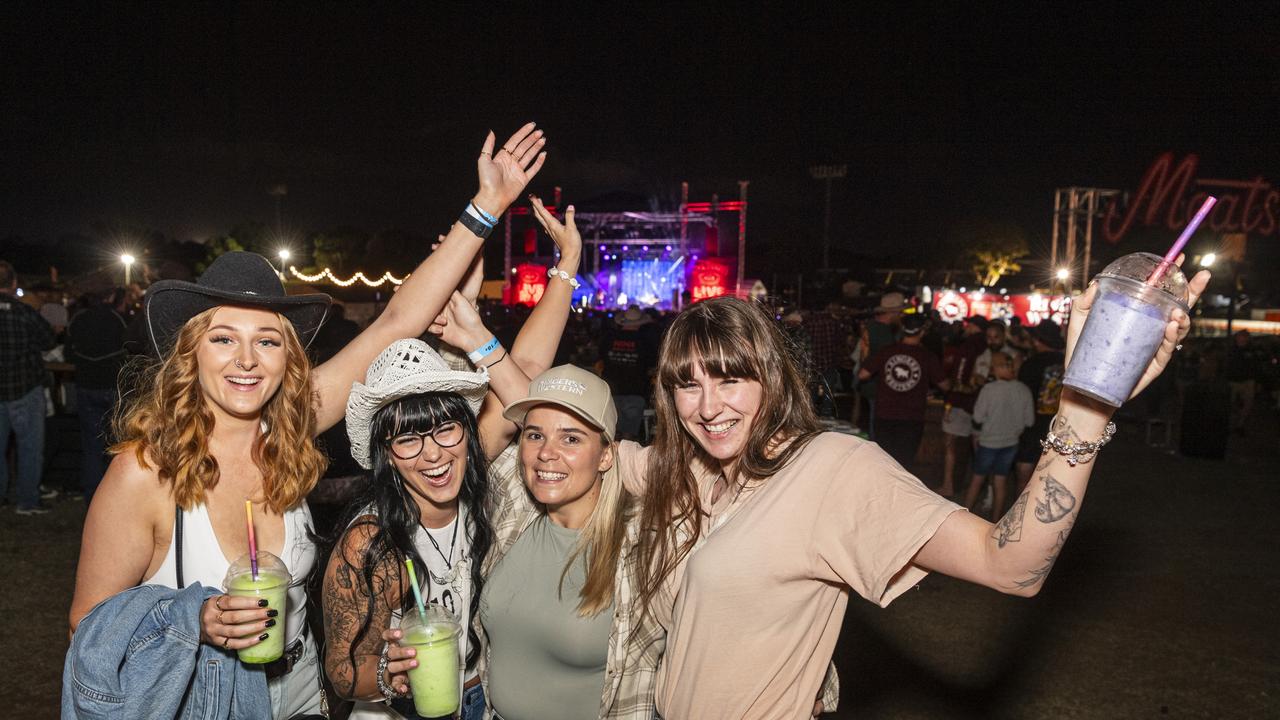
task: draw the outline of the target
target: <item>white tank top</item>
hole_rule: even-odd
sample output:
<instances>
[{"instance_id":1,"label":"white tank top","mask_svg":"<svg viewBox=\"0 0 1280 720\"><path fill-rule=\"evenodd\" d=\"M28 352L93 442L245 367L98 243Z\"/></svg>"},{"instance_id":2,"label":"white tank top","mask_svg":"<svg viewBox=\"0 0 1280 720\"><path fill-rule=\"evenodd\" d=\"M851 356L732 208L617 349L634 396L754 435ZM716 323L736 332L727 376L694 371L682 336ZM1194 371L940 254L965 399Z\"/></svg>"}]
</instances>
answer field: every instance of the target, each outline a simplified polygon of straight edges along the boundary
<instances>
[{"instance_id":1,"label":"white tank top","mask_svg":"<svg viewBox=\"0 0 1280 720\"><path fill-rule=\"evenodd\" d=\"M286 646L292 645L300 636L306 621L306 596L305 583L316 561L316 549L308 533L312 523L308 506L305 501L295 508L284 513L285 535L281 556L292 577L288 595L288 610L285 618ZM189 511L184 511L183 564L183 579L187 585L198 582L206 586L221 588L230 563L223 553L213 530L206 506L202 504ZM177 588L175 544L171 535L170 546L161 566L153 576L144 582Z\"/></svg>"}]
</instances>

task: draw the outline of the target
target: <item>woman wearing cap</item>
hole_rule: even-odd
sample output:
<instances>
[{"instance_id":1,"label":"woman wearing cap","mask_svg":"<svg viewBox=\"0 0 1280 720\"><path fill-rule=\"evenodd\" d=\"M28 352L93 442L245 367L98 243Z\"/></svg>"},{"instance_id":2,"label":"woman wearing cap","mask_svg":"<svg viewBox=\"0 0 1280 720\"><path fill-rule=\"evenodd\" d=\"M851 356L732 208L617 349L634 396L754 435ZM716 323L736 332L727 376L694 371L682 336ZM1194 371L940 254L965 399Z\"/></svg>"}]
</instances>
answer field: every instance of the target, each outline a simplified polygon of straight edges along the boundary
<instances>
[{"instance_id":1,"label":"woman wearing cap","mask_svg":"<svg viewBox=\"0 0 1280 720\"><path fill-rule=\"evenodd\" d=\"M648 611L672 614L656 688L657 711L668 720L761 717L801 717L807 711L837 641L850 591L884 606L933 570L1019 596L1037 593L1074 524L1098 448L1111 436L1110 409L1065 390L1035 478L1010 511L994 525L927 490L875 445L853 437L820 432L802 379L773 321L752 303L721 297L686 308L669 329L660 355L656 395L658 436L647 454L621 454L624 480L644 495L640 526L669 529L641 535L636 553L638 602ZM1185 313L1174 313L1162 345L1139 385L1142 389L1161 373L1190 324ZM1073 302L1068 356L1092 303L1096 286ZM664 584L674 576L680 585L673 608L663 597ZM1201 272L1190 282L1192 304L1206 286L1208 272Z\"/></svg>"},{"instance_id":2,"label":"woman wearing cap","mask_svg":"<svg viewBox=\"0 0 1280 720\"><path fill-rule=\"evenodd\" d=\"M228 253L218 258L196 283L161 281L147 294L146 324L160 361L120 417L117 453L90 507L86 520L70 618L73 629L97 602L140 583L220 585L229 562L247 551L244 503L252 500L258 547L281 557L294 577L286 616L246 598L215 595L202 605L200 641L230 653L257 644L271 633L286 632L284 657L266 667L274 718L321 711L322 704L314 642L306 633L304 580L314 562L314 547L306 535L310 517L304 499L321 475L326 460L314 445L314 436L340 420L353 382L363 377L372 359L395 338L419 336L446 302L500 215L539 170L545 158L542 133L528 123L497 152L490 132L476 161L480 188L440 247L404 283L377 320L331 360L312 370L303 351L322 321L329 299L324 295L288 296L266 258L248 253Z\"/></svg>"},{"instance_id":3,"label":"woman wearing cap","mask_svg":"<svg viewBox=\"0 0 1280 720\"><path fill-rule=\"evenodd\" d=\"M441 356L420 340L397 340L372 363L365 382L354 385L347 407L347 428L354 458L371 473L370 482L349 509L325 571L323 604L326 629L326 670L339 695L357 700L352 719L416 717L404 673L416 663L413 650L397 648L401 612L415 602L402 562L410 557L419 569L422 599L445 607L467 628L462 641L462 720L482 718L486 705L476 666L482 651L474 622L483 585L479 562L489 551L495 534L489 518L489 460L509 445L515 428L501 416L501 401L512 402L528 395L530 372L536 374L550 365L566 323L582 247L570 206L567 211L568 233L534 197L534 215L547 226L561 253L549 285L517 337L509 358L484 327L472 305L455 292L446 313L432 326L450 346L481 349L470 355L482 372L451 370ZM497 401L480 408L491 385Z\"/></svg>"}]
</instances>

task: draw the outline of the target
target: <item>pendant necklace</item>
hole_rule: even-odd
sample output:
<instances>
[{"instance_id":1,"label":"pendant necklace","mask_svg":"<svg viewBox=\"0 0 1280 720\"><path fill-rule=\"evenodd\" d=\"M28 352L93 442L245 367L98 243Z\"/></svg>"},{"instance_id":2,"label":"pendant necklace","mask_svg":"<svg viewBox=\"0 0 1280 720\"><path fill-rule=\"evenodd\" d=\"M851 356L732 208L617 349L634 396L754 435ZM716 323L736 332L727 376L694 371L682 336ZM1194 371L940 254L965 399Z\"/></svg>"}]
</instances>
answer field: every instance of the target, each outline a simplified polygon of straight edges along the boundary
<instances>
[{"instance_id":1,"label":"pendant necklace","mask_svg":"<svg viewBox=\"0 0 1280 720\"><path fill-rule=\"evenodd\" d=\"M427 528L423 526L429 540L440 556L444 561L447 571L445 575L438 575L428 566L428 572L433 582L441 586L447 586L457 575L452 559L456 545L458 526L462 523L461 512L455 518L450 545L450 551L448 555L443 552L439 544Z\"/></svg>"}]
</instances>

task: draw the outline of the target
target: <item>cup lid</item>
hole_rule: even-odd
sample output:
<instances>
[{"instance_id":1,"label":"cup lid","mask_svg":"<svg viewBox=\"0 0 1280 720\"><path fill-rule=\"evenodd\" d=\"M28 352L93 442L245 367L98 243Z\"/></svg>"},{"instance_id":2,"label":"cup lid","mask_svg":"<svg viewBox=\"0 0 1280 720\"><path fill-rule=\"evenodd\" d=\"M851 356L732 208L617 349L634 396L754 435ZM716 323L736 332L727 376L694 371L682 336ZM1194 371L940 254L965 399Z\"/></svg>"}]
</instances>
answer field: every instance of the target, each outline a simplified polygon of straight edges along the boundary
<instances>
[{"instance_id":1,"label":"cup lid","mask_svg":"<svg viewBox=\"0 0 1280 720\"><path fill-rule=\"evenodd\" d=\"M1123 256L1115 260L1105 267L1097 276L1132 280L1144 283L1163 262L1163 257L1151 253L1139 252ZM1170 265L1162 272L1158 282L1151 286L1166 293L1185 307L1189 298L1188 282L1186 277L1177 265Z\"/></svg>"},{"instance_id":2,"label":"cup lid","mask_svg":"<svg viewBox=\"0 0 1280 720\"><path fill-rule=\"evenodd\" d=\"M259 578L265 573L283 576L286 583L291 582L292 577L286 565L276 556L269 552L260 550L257 554L257 561ZM229 566L224 582L224 587L229 586L232 579L239 576L251 574L252 570L250 557L247 552Z\"/></svg>"},{"instance_id":3,"label":"cup lid","mask_svg":"<svg viewBox=\"0 0 1280 720\"><path fill-rule=\"evenodd\" d=\"M426 609L425 616L425 624L418 613L415 606L405 611L402 617L400 628L406 634L412 629L416 629L415 636L415 641L422 642L435 642L448 640L461 633L462 627L454 615L438 604L429 604Z\"/></svg>"}]
</instances>

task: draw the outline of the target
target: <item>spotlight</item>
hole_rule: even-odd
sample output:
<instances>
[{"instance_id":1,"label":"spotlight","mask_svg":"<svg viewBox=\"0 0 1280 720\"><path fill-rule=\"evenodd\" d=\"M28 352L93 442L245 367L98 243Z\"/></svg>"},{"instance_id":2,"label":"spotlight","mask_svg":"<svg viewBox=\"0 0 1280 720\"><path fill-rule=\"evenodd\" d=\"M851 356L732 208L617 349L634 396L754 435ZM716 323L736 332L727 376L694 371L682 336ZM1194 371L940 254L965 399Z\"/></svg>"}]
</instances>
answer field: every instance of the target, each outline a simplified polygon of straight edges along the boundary
<instances>
[{"instance_id":1,"label":"spotlight","mask_svg":"<svg viewBox=\"0 0 1280 720\"><path fill-rule=\"evenodd\" d=\"M1066 268L1059 268L1056 273L1056 278L1061 281L1066 281L1070 276L1070 271Z\"/></svg>"},{"instance_id":2,"label":"spotlight","mask_svg":"<svg viewBox=\"0 0 1280 720\"><path fill-rule=\"evenodd\" d=\"M1204 255L1201 259L1199 263L1201 267L1207 268L1212 266L1216 260L1216 254L1211 252Z\"/></svg>"}]
</instances>

